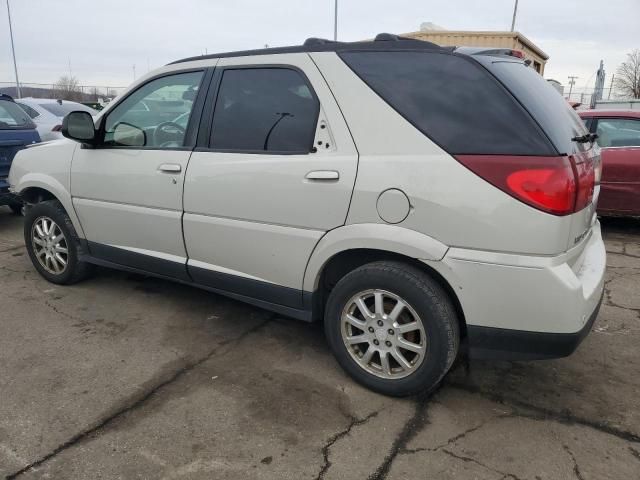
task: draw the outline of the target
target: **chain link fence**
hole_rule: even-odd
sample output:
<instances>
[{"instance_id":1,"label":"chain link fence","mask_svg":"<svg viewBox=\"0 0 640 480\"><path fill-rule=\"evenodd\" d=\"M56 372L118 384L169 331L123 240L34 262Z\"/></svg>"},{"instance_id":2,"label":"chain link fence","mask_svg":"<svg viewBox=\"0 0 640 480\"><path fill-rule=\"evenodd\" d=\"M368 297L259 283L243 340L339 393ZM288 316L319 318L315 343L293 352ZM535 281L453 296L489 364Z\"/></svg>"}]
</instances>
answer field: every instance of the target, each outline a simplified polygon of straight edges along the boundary
<instances>
[{"instance_id":1,"label":"chain link fence","mask_svg":"<svg viewBox=\"0 0 640 480\"><path fill-rule=\"evenodd\" d=\"M98 103L108 101L114 98L127 88L122 86L88 85L76 85L70 86L66 85L62 86L55 83L28 83L20 82L20 97L50 98L88 103ZM18 96L15 82L0 82L0 93L5 93L15 98Z\"/></svg>"}]
</instances>

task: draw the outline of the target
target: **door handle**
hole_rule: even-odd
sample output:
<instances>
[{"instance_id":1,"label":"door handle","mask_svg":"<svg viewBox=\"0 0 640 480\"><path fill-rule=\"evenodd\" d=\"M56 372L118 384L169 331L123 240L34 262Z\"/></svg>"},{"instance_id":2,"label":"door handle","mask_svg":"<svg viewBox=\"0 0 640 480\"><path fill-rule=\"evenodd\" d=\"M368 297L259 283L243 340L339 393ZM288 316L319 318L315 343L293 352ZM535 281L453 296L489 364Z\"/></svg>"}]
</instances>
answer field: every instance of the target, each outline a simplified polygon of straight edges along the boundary
<instances>
[{"instance_id":1,"label":"door handle","mask_svg":"<svg viewBox=\"0 0 640 480\"><path fill-rule=\"evenodd\" d=\"M181 165L177 164L173 164L165 163L167 164L162 164L158 166L158 171L169 173L177 173L181 172Z\"/></svg>"},{"instance_id":2,"label":"door handle","mask_svg":"<svg viewBox=\"0 0 640 480\"><path fill-rule=\"evenodd\" d=\"M327 181L334 180L338 180L340 176L338 171L330 170L319 170L317 171L310 171L305 175L305 179L312 180Z\"/></svg>"}]
</instances>

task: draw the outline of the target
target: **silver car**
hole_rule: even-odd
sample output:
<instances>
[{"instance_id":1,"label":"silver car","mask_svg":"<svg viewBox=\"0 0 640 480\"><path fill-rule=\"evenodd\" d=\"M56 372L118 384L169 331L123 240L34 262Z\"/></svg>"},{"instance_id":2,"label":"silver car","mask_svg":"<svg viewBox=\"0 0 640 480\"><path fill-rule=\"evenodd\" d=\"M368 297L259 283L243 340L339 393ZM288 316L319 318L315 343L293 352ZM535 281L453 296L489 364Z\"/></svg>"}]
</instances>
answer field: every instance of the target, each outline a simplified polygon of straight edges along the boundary
<instances>
[{"instance_id":1,"label":"silver car","mask_svg":"<svg viewBox=\"0 0 640 480\"><path fill-rule=\"evenodd\" d=\"M93 115L97 115L98 111L92 108L76 102L63 100L36 98L27 97L15 100L27 113L36 125L37 129L42 141L48 141L62 138L62 121L65 115L73 111L85 111Z\"/></svg>"},{"instance_id":2,"label":"silver car","mask_svg":"<svg viewBox=\"0 0 640 480\"><path fill-rule=\"evenodd\" d=\"M405 395L435 387L462 352L473 358L543 359L570 355L591 329L602 299L606 258L595 207L599 195L600 151L594 139L562 97L512 51L448 48L384 34L369 42L343 43L311 39L301 46L193 57L175 62L141 78L94 120L87 112L74 112L65 117L62 132L69 140L30 148L17 154L9 178L12 189L28 203L24 232L28 251L36 271L53 283L70 284L85 278L95 264L161 277L229 296L304 321L323 321L328 342L340 365L359 383L384 394Z\"/></svg>"}]
</instances>

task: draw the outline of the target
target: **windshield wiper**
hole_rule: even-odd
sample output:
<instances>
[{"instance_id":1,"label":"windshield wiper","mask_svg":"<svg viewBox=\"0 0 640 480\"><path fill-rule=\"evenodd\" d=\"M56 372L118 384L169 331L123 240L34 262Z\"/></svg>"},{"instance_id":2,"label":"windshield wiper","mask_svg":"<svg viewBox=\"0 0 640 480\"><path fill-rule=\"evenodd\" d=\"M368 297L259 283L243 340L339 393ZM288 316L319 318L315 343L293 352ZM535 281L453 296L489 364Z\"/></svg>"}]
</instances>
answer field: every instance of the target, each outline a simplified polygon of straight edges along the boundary
<instances>
[{"instance_id":1,"label":"windshield wiper","mask_svg":"<svg viewBox=\"0 0 640 480\"><path fill-rule=\"evenodd\" d=\"M599 136L595 133L589 133L571 138L571 140L576 142L579 143L584 143L591 142L595 141L598 137Z\"/></svg>"}]
</instances>

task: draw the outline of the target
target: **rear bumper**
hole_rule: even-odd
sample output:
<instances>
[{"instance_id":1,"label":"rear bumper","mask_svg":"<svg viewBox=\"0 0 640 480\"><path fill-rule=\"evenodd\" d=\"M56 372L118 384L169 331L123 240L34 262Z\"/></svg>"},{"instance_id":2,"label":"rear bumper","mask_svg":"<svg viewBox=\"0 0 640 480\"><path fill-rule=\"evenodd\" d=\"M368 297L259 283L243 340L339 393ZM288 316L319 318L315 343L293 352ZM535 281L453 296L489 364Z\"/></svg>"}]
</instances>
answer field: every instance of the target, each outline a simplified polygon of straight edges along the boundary
<instances>
[{"instance_id":1,"label":"rear bumper","mask_svg":"<svg viewBox=\"0 0 640 480\"><path fill-rule=\"evenodd\" d=\"M606 254L599 223L595 222L588 236L577 246L558 256L532 256L451 248L441 262L430 262L450 284L458 297L466 322L470 356L477 358L544 359L570 355L590 331L602 301L606 263Z\"/></svg>"},{"instance_id":2,"label":"rear bumper","mask_svg":"<svg viewBox=\"0 0 640 480\"><path fill-rule=\"evenodd\" d=\"M601 295L596 307L581 330L574 333L558 333L536 332L476 326L468 326L467 330L469 350L469 357L477 359L528 360L547 359L565 357L573 353L584 339L590 332L598 315L602 299Z\"/></svg>"},{"instance_id":3,"label":"rear bumper","mask_svg":"<svg viewBox=\"0 0 640 480\"><path fill-rule=\"evenodd\" d=\"M6 205L16 203L20 203L21 201L15 194L11 193L9 189L9 185L6 178L0 178L0 205Z\"/></svg>"}]
</instances>

